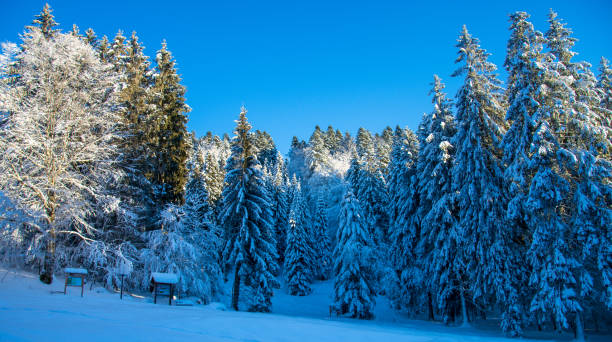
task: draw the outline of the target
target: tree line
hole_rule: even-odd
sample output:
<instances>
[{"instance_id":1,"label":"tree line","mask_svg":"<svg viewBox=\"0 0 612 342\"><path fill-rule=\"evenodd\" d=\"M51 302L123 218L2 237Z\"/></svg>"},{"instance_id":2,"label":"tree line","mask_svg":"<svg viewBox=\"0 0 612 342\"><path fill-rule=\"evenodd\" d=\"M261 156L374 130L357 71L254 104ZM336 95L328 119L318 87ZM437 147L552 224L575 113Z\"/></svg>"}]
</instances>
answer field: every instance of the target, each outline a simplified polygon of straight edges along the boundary
<instances>
[{"instance_id":1,"label":"tree line","mask_svg":"<svg viewBox=\"0 0 612 342\"><path fill-rule=\"evenodd\" d=\"M370 319L378 296L386 296L397 310L422 318L466 325L478 318L500 314L502 330L519 337L526 326L558 330L573 329L580 339L588 329L611 322L612 294L611 83L611 68L603 57L596 77L587 62L575 62L571 31L551 10L546 33L535 30L524 11L510 14L510 33L504 66L508 74L505 86L478 40L464 26L457 41L457 69L452 76L464 80L453 101L446 96L441 78L434 76L431 92L433 111L424 115L416 133L404 128L387 128L376 135L361 127L354 137L330 126L324 131L318 125L307 142L294 137L287 158L282 157L268 132L252 129L243 106L232 137L207 134L199 138L186 130L188 107L175 62L164 41L152 67L135 32L127 39L120 30L111 41L89 29L83 36L75 25L69 33L60 32L48 4L25 31L21 45L4 44L0 62L0 146L5 153L0 161L3 227L0 234L1 254L5 262L40 268L41 280L50 283L59 267L81 264L109 287L117 287L120 273L130 272L128 288L145 291L151 272L175 272L181 276L181 292L210 301L224 296L224 281L231 285L232 308L271 312L274 289L284 284L291 295L308 296L314 281L334 279L333 308L341 315Z\"/></svg>"}]
</instances>

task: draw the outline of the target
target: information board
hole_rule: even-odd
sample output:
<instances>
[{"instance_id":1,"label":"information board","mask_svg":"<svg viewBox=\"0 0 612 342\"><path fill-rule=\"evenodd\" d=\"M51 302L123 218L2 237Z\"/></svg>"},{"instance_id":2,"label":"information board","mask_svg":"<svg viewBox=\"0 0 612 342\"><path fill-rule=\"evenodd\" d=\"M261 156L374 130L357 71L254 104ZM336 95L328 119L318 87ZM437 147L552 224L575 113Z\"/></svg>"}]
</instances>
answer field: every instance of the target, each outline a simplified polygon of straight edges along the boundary
<instances>
[{"instance_id":1,"label":"information board","mask_svg":"<svg viewBox=\"0 0 612 342\"><path fill-rule=\"evenodd\" d=\"M165 296L169 296L170 294L170 289L171 285L167 284L157 284L157 290L156 294L158 295Z\"/></svg>"}]
</instances>

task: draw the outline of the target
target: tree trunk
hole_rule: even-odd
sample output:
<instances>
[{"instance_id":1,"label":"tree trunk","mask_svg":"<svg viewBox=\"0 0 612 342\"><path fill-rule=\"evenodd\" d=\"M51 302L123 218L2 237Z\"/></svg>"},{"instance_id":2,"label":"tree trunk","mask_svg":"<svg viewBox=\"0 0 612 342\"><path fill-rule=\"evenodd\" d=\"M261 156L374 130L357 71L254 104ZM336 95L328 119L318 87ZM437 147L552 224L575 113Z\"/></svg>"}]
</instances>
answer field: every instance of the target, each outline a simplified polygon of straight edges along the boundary
<instances>
[{"instance_id":1,"label":"tree trunk","mask_svg":"<svg viewBox=\"0 0 612 342\"><path fill-rule=\"evenodd\" d=\"M428 292L428 318L430 321L434 321L434 314L433 309L432 296L431 292Z\"/></svg>"},{"instance_id":2,"label":"tree trunk","mask_svg":"<svg viewBox=\"0 0 612 342\"><path fill-rule=\"evenodd\" d=\"M465 297L462 289L460 292L460 296L462 312L462 316L463 320L462 327L469 327L470 325L468 320L468 316L467 311Z\"/></svg>"},{"instance_id":3,"label":"tree trunk","mask_svg":"<svg viewBox=\"0 0 612 342\"><path fill-rule=\"evenodd\" d=\"M43 271L39 278L44 284L52 284L55 264L55 256L56 234L54 222L55 220L55 193L51 190L48 194L48 203L45 204L47 217L47 222L49 230L46 240L46 250L43 263Z\"/></svg>"},{"instance_id":4,"label":"tree trunk","mask_svg":"<svg viewBox=\"0 0 612 342\"><path fill-rule=\"evenodd\" d=\"M238 311L239 310L238 305L239 298L240 284L240 280L239 271L241 266L242 265L238 264L235 269L235 274L233 287L232 294L232 299L231 306L234 310Z\"/></svg>"},{"instance_id":5,"label":"tree trunk","mask_svg":"<svg viewBox=\"0 0 612 342\"><path fill-rule=\"evenodd\" d=\"M46 243L46 250L44 258L42 275L40 275L40 281L46 284L51 284L53 280L53 273L55 265L55 248L56 238L55 229L53 228L49 231Z\"/></svg>"},{"instance_id":6,"label":"tree trunk","mask_svg":"<svg viewBox=\"0 0 612 342\"><path fill-rule=\"evenodd\" d=\"M581 317L582 312L577 312L576 315L576 319L575 323L576 327L575 333L576 341L581 341L579 342L585 341L584 330L583 323Z\"/></svg>"}]
</instances>

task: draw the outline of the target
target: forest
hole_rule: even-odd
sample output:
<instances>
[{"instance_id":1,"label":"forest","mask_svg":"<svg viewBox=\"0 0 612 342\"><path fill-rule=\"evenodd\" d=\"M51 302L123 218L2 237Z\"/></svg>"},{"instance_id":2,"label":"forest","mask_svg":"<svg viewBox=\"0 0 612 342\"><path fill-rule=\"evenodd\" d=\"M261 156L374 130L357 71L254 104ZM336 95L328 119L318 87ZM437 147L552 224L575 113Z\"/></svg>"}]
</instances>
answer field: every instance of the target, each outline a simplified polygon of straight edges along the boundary
<instances>
[{"instance_id":1,"label":"forest","mask_svg":"<svg viewBox=\"0 0 612 342\"><path fill-rule=\"evenodd\" d=\"M164 40L153 59L146 55L137 34L97 37L93 29L60 32L50 5L46 5L22 34L20 43L2 43L0 74L0 262L36 272L47 285L63 267L83 267L108 288L118 288L121 274L129 273L125 285L129 291L147 293L152 272L168 272L180 275L180 292L208 303L230 295L233 310L273 312L271 297L283 282L292 296L309 296L314 281L334 280L333 308L339 315L370 320L378 298L387 297L396 311L414 318L466 326L476 319L495 319L509 336L522 336L525 329L571 331L584 340L584 331L612 325L612 68L603 56L597 68L584 61L576 61L572 31L551 9L545 33L536 30L524 11L509 14L509 36L504 64L508 79L499 79L496 66L488 60L489 54L464 25L458 34L455 77L463 82L454 98L446 94L443 79L433 74L430 94L432 106L415 131L397 126L375 133L361 127L354 136L333 127L316 127L307 141L294 136L288 155L282 155L266 130L254 129L245 109L227 115L237 123L232 134L198 136L187 130L189 108L175 61Z\"/></svg>"}]
</instances>

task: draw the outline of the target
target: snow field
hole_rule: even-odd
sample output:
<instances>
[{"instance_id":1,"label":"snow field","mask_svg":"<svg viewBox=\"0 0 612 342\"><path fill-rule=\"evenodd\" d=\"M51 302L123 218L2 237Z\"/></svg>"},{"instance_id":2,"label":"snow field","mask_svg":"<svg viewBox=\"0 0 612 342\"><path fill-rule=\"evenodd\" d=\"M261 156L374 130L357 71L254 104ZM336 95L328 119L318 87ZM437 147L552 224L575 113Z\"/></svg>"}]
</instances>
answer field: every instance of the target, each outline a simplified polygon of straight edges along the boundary
<instances>
[{"instance_id":1,"label":"snow field","mask_svg":"<svg viewBox=\"0 0 612 342\"><path fill-rule=\"evenodd\" d=\"M92 341L150 341L154 340L175 341L320 341L382 341L386 342L401 341L511 341L496 333L473 329L450 328L436 323L407 320L389 309L387 305L378 305L375 310L376 318L370 322L334 317L330 320L328 316L328 305L331 301L332 281L314 283L312 295L302 297L289 296L284 288L277 290L273 299L273 314L226 311L226 304L216 303L188 307L153 304L151 297L137 298L125 294L123 300L119 300L119 295L96 286L91 291L89 283L83 299L77 289L68 287L68 295L52 293L52 291L63 291L63 277L57 277L51 286L39 282L36 275L0 269L0 341L60 341L68 338ZM605 341L604 337L597 336L589 339ZM387 301L379 296L378 301Z\"/></svg>"}]
</instances>

